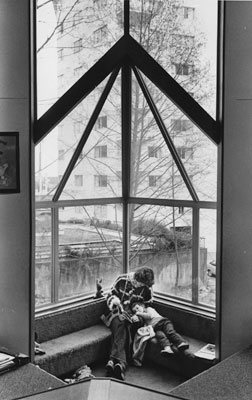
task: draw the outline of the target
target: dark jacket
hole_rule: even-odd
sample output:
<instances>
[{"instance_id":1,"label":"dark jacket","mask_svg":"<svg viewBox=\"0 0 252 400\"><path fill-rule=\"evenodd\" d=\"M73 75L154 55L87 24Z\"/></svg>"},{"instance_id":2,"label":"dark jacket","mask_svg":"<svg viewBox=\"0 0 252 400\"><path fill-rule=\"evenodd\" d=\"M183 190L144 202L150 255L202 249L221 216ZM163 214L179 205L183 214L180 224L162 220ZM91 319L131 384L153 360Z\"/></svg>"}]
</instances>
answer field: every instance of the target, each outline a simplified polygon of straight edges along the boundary
<instances>
[{"instance_id":1,"label":"dark jacket","mask_svg":"<svg viewBox=\"0 0 252 400\"><path fill-rule=\"evenodd\" d=\"M130 323L132 314L129 305L129 301L132 295L141 296L143 300L146 305L150 305L152 302L152 289L144 284L138 288L134 286L135 281L133 272L128 274L123 274L118 276L113 285L110 293L107 298L107 303L111 295L117 296L120 300L123 309L117 308L110 310L107 314L102 316L101 318L106 325L109 326L111 322L116 316L122 319L128 320Z\"/></svg>"},{"instance_id":2,"label":"dark jacket","mask_svg":"<svg viewBox=\"0 0 252 400\"><path fill-rule=\"evenodd\" d=\"M149 305L152 301L152 289L144 284L139 287L134 287L134 274L132 273L127 274L119 275L112 287L111 293L115 295L120 299L123 306L125 310L129 311L129 306L128 308L130 297L133 295L142 297L144 304Z\"/></svg>"}]
</instances>

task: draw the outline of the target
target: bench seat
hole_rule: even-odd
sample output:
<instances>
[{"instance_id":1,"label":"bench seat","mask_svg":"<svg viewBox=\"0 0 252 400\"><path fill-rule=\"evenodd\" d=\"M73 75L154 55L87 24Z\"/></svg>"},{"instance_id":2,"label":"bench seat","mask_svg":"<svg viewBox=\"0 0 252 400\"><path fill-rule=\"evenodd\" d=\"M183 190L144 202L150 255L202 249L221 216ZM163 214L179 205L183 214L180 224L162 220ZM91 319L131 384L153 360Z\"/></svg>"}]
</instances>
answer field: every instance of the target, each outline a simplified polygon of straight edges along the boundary
<instances>
[{"instance_id":1,"label":"bench seat","mask_svg":"<svg viewBox=\"0 0 252 400\"><path fill-rule=\"evenodd\" d=\"M41 348L47 353L43 355L35 355L35 364L46 371L58 377L65 375L87 364L87 365L99 360L104 359L108 356L110 345L111 332L104 324L99 324L56 338L46 341L41 344Z\"/></svg>"},{"instance_id":2,"label":"bench seat","mask_svg":"<svg viewBox=\"0 0 252 400\"><path fill-rule=\"evenodd\" d=\"M149 342L146 348L145 357L148 361L153 362L168 369L181 376L188 378L190 378L207 369L215 363L214 361L211 361L200 358L191 358L187 357L181 353L172 354L168 354L164 356L160 354L160 347L158 343L156 338L152 338ZM183 335L183 337L189 344L189 350L194 354L204 346L207 344L202 341Z\"/></svg>"},{"instance_id":3,"label":"bench seat","mask_svg":"<svg viewBox=\"0 0 252 400\"><path fill-rule=\"evenodd\" d=\"M90 365L99 361L107 359L109 355L111 336L111 330L102 324L97 324L90 327L43 342L40 347L47 353L44 355L35 355L35 364L44 370L55 376L60 377L73 372L84 365ZM184 356L176 354L172 354L165 357L160 355L160 348L155 338L148 343L145 356L147 360L160 365L186 377L191 377L204 370L213 364L201 359L189 359ZM207 343L184 336L185 340L189 342L191 351L195 352Z\"/></svg>"}]
</instances>

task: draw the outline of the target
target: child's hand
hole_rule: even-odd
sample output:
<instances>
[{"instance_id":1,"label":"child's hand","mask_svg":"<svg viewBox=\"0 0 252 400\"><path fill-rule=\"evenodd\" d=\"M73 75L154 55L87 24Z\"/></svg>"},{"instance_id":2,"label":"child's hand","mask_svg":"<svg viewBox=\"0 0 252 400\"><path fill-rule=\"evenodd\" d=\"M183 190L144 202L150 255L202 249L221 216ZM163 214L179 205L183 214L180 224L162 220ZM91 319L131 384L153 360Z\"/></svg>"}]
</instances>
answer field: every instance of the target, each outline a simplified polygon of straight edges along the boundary
<instances>
[{"instance_id":1,"label":"child's hand","mask_svg":"<svg viewBox=\"0 0 252 400\"><path fill-rule=\"evenodd\" d=\"M133 322L138 322L139 320L138 316L137 315L133 315L131 319L132 319Z\"/></svg>"}]
</instances>

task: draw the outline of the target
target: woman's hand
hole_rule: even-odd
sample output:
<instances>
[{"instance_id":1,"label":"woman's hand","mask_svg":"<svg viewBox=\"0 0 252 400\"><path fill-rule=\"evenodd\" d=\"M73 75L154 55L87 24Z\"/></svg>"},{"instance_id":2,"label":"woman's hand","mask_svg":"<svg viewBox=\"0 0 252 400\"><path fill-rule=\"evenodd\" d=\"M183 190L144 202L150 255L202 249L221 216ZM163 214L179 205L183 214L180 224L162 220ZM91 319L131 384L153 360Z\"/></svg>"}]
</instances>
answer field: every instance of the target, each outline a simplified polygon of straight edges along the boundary
<instances>
[{"instance_id":1,"label":"woman's hand","mask_svg":"<svg viewBox=\"0 0 252 400\"><path fill-rule=\"evenodd\" d=\"M132 318L131 316L132 322L139 322L139 319L137 315L133 315Z\"/></svg>"}]
</instances>

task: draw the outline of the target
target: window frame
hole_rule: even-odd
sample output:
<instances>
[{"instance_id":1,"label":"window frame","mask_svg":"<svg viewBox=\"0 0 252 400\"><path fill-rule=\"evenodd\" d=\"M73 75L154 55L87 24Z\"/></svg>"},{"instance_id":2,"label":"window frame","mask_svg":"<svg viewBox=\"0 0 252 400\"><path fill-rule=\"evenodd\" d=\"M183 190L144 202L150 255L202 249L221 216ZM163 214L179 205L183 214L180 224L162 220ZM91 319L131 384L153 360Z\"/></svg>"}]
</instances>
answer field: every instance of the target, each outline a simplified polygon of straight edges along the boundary
<instances>
[{"instance_id":1,"label":"window frame","mask_svg":"<svg viewBox=\"0 0 252 400\"><path fill-rule=\"evenodd\" d=\"M193 212L193 234L195 238L199 229L199 211L202 209L216 209L217 205L216 202L186 201L147 199L136 199L127 197L127 187L128 181L125 175L125 166L129 166L129 161L126 156L129 152L129 142L123 138L123 142L122 149L124 153L123 162L122 178L126 183L123 188L123 196L119 198L114 198L112 202L116 204L119 203L124 203L124 220L125 224L124 235L127 235L127 229L128 229L126 220L127 214L127 207L134 202L146 204L147 201L150 204L161 204L169 206L178 207L178 205L182 207L191 207ZM42 207L46 207L52 210L52 224L54 239L52 246L54 249L57 241L57 233L55 227L58 221L58 211L60 207L77 205L90 204L90 198L88 201L83 199L79 200L64 201L56 200L57 201L36 202L36 209ZM122 86L128 88L123 95L124 99L124 103L122 107L123 111L123 120L128 123L127 108L130 108L129 102L130 90L128 84L130 81L130 75L128 70L128 66L123 66ZM197 111L197 107L195 103L191 103L187 97L187 101L191 104L188 107L192 104L193 111L195 115L195 120L203 127L212 125L210 121L204 112L198 117L196 117ZM41 138L46 133L43 133L43 129L48 131L46 126L40 130L40 124L38 123L36 128L37 132L35 136L35 139ZM192 284L194 288L198 288L198 274L194 266ZM192 305L198 309L204 309L202 306L201 308L197 300L197 295L194 295L192 302L186 303L187 306ZM71 100L71 91L70 89L65 98L66 103L74 105L75 100ZM108 199L104 199L103 198L92 200L97 204L108 204ZM194 247L193 253L193 257L196 262L195 266L198 265L197 261L198 257L197 252L197 246ZM124 255L125 261L127 261L127 244L125 244ZM57 291L55 288L55 282L53 283L55 296L51 297L57 300ZM56 257L57 249L55 252L55 276L57 277L56 269L57 265ZM201 129L207 134L212 131L209 127L209 131L206 129ZM163 86L164 91L166 94L168 84ZM183 305L183 301L176 299L172 299ZM129 19L125 18L124 24L129 24ZM175 102L179 100L176 94L174 96ZM53 125L53 117L48 125ZM125 34L129 29L129 25L125 29ZM93 76L93 82L95 82L95 73ZM211 307L205 307L208 312ZM125 131L129 130L129 126L127 126ZM170 295L166 300L167 302L171 297ZM154 74L157 73L157 69L155 68ZM96 65L100 65L99 60ZM150 62L150 70L152 69ZM128 201L124 201L126 197ZM164 296L160 295L160 299ZM126 100L127 105L124 104ZM43 120L44 116L40 119Z\"/></svg>"}]
</instances>

